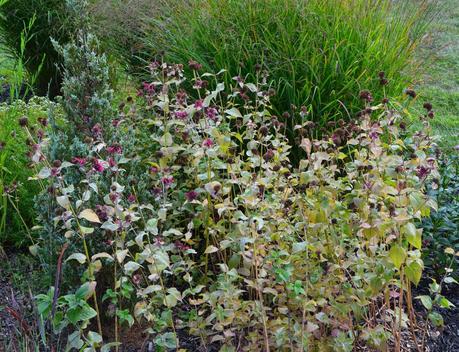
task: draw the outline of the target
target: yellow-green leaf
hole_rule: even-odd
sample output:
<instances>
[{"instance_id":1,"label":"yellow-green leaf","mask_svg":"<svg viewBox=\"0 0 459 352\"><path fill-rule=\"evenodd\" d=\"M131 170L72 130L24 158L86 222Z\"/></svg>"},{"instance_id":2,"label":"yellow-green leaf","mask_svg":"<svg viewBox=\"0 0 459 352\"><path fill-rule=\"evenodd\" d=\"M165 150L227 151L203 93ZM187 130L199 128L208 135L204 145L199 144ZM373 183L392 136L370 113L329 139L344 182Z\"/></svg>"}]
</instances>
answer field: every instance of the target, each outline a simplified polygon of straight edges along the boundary
<instances>
[{"instance_id":1,"label":"yellow-green leaf","mask_svg":"<svg viewBox=\"0 0 459 352\"><path fill-rule=\"evenodd\" d=\"M84 209L78 216L80 219L83 218L91 222L98 223L100 223L100 220L97 214L91 209Z\"/></svg>"},{"instance_id":2,"label":"yellow-green leaf","mask_svg":"<svg viewBox=\"0 0 459 352\"><path fill-rule=\"evenodd\" d=\"M422 269L423 271L422 265L415 261L411 263L405 268L405 273L409 280L415 284L416 285L418 285L420 281L422 274Z\"/></svg>"},{"instance_id":3,"label":"yellow-green leaf","mask_svg":"<svg viewBox=\"0 0 459 352\"><path fill-rule=\"evenodd\" d=\"M394 244L390 250L389 255L389 256L392 262L397 269L399 269L404 262L406 258L406 250L397 244Z\"/></svg>"}]
</instances>

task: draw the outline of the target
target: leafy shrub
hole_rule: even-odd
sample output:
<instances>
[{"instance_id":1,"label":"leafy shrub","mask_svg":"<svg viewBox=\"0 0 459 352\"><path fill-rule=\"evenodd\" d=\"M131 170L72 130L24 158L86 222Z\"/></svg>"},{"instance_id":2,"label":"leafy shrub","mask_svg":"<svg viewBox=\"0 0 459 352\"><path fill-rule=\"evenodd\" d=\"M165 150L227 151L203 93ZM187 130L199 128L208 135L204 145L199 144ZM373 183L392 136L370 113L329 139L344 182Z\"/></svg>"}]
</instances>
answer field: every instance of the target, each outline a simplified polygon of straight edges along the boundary
<instances>
[{"instance_id":1,"label":"leafy shrub","mask_svg":"<svg viewBox=\"0 0 459 352\"><path fill-rule=\"evenodd\" d=\"M152 77L144 86L136 105L131 97L121 108L112 138L82 127L81 132L86 133L84 155L57 163L48 158L49 151L44 138L35 150L34 159L41 168L37 178L51 186L59 210L54 213L54 235L70 241L76 246L67 260L87 268L82 278L85 283L73 294L56 299L55 288L39 298L42 317L51 319L55 328L75 327L68 344L76 348L102 346L101 311L113 317L116 343L120 324L131 326L137 321L145 324L157 347L178 348L180 331L197 336L203 346L219 345L224 350L290 350L317 347L346 352L361 344L385 348L393 331L395 344L400 343L400 329L407 324L408 317L399 309L400 297L411 302L411 284L419 282L423 267L421 256L421 231L415 227L415 220L427 215L435 202L424 194L425 180L437 176L435 159L430 156L431 140L427 120L424 130L413 135L406 132L400 113L390 110L387 105L367 106L357 121L339 127L328 137L316 140L309 121L297 126L295 130L306 156L295 169L291 164L285 124L272 115L266 77L260 75L255 83L247 83L238 77L231 88L219 82L220 74L199 74L200 64L189 63L196 78L191 82L194 92L184 90L183 66L155 62L150 65ZM135 148L124 150L123 134L135 130ZM142 190L137 179L128 180L125 175L148 176L147 188ZM99 318L99 334L87 329L89 320ZM236 88L246 90L248 99L242 100ZM147 171L135 164L140 156ZM94 309L87 304L88 297L94 297ZM207 90L209 80L216 89Z\"/></svg>"},{"instance_id":2,"label":"leafy shrub","mask_svg":"<svg viewBox=\"0 0 459 352\"><path fill-rule=\"evenodd\" d=\"M29 167L28 147L26 146L27 136L18 124L18 120L25 115L29 117L31 123L36 124L40 121L45 121L49 109L54 108L57 117L61 115L58 105L45 98L33 97L28 103L21 100L16 100L10 104L4 103L0 105L0 191L2 198L0 209L0 242L4 245L19 245L30 244L30 236L29 229L33 224L35 215L33 211L34 198L40 189L35 184L28 182L28 178L34 174L34 170ZM39 130L43 131L46 127L40 125Z\"/></svg>"},{"instance_id":3,"label":"leafy shrub","mask_svg":"<svg viewBox=\"0 0 459 352\"><path fill-rule=\"evenodd\" d=\"M410 82L414 68L412 54L426 27L430 13L427 3L421 0L415 8L408 2L354 0L350 1L329 0L323 1L281 0L246 1L230 0L206 0L185 2L168 11L160 12L151 23L151 29L146 32L145 47L150 57L163 55L170 62L187 63L190 59L200 62L206 71L215 72L223 67L231 73L224 79L227 85L235 75L244 77L261 69L267 69L278 94L272 100L276 114L292 113L293 106L305 106L307 115L289 124L289 128L307 118L325 127L329 120L347 119L360 108L358 92L364 88L373 91L375 101L379 101L386 95L399 94ZM385 77L377 78L380 71L385 72ZM387 79L391 84L386 87Z\"/></svg>"},{"instance_id":4,"label":"leafy shrub","mask_svg":"<svg viewBox=\"0 0 459 352\"><path fill-rule=\"evenodd\" d=\"M2 48L7 51L16 59L21 59L25 68L30 75L35 75L34 82L34 88L39 95L54 97L60 93L60 86L62 79L59 69L62 63L62 59L55 50L52 42L52 38L62 43L68 42L77 28L75 13L80 13L85 1L77 0L1 0L0 5L0 36ZM28 32L24 37L24 30Z\"/></svg>"},{"instance_id":5,"label":"leafy shrub","mask_svg":"<svg viewBox=\"0 0 459 352\"><path fill-rule=\"evenodd\" d=\"M422 225L424 232L425 249L424 252L426 266L437 274L441 274L443 269L450 266L451 257L444 253L445 249L452 248L455 252L459 251L459 157L455 151L450 155L443 155L440 160L439 165L439 179L432 183L429 188L429 192L436 201L439 208L432 212L431 216L423 220ZM457 270L457 260L453 260L453 268Z\"/></svg>"}]
</instances>

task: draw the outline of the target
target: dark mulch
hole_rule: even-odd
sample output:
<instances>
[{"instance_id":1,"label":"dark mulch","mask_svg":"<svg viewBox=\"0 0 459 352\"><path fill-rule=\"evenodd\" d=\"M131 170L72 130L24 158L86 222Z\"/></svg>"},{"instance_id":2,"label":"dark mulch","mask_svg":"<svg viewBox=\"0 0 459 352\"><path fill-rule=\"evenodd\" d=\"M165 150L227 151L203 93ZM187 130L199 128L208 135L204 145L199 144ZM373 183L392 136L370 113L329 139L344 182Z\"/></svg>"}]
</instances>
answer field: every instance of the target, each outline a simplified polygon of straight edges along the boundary
<instances>
[{"instance_id":1,"label":"dark mulch","mask_svg":"<svg viewBox=\"0 0 459 352\"><path fill-rule=\"evenodd\" d=\"M439 329L431 328L429 329L426 344L428 351L433 352L459 352L459 285L454 285L444 288L442 294L451 302L456 306L450 309L436 309L436 311L442 315L444 320L444 327ZM423 281L414 293L414 296L419 295L424 295L428 294L428 282ZM421 317L425 317L425 312L419 300L415 300L414 305L416 311L420 312Z\"/></svg>"}]
</instances>

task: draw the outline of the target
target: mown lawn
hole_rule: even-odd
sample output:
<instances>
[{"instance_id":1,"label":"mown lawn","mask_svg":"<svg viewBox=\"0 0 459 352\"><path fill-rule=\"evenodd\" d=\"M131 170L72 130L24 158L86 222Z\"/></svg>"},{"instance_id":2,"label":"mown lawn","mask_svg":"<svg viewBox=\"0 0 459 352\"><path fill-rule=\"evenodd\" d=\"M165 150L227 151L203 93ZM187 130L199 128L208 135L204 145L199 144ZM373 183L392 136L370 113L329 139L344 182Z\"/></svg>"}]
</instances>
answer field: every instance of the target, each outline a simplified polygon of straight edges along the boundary
<instances>
[{"instance_id":1,"label":"mown lawn","mask_svg":"<svg viewBox=\"0 0 459 352\"><path fill-rule=\"evenodd\" d=\"M435 133L441 137L440 145L446 149L451 149L459 144L459 7L458 0L439 0L440 10L440 14L436 20L431 24L430 36L426 39L420 51L421 56L427 58L427 63L426 72L418 88L420 95L419 101L423 102L427 100L433 103L436 115L432 123Z\"/></svg>"}]
</instances>

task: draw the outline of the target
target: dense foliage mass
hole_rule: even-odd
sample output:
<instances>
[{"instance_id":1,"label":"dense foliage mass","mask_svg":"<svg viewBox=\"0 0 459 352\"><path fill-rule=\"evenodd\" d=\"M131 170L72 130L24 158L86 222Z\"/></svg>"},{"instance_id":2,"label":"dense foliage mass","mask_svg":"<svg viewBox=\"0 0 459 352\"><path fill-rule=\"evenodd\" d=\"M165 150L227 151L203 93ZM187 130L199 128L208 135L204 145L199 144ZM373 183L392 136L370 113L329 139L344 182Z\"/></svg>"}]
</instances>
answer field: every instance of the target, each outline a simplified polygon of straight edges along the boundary
<instances>
[{"instance_id":1,"label":"dense foliage mass","mask_svg":"<svg viewBox=\"0 0 459 352\"><path fill-rule=\"evenodd\" d=\"M278 94L270 100L277 114L292 113L292 106L306 106L308 118L324 128L329 120L347 119L360 108L358 93L362 88L371 89L377 102L386 94L392 96L400 93L412 80L416 67L412 54L425 31L431 12L427 2L420 0L415 8L407 1L325 0L265 0L259 1L209 0L195 0L184 2L166 11L159 12L153 19L144 19L150 26L145 29L143 57L165 57L167 61L185 63L191 58L201 63L206 71L215 72L223 68L230 72L224 79L227 86L235 75L253 74L261 69L267 69ZM379 79L377 75L378 71L384 71L387 76ZM295 123L300 123L303 119L296 116ZM169 0L160 2L169 4Z\"/></svg>"},{"instance_id":2,"label":"dense foliage mass","mask_svg":"<svg viewBox=\"0 0 459 352\"><path fill-rule=\"evenodd\" d=\"M42 350L121 351L126 337L142 336L144 350L261 351L306 351L403 350L406 339L420 352L425 350L427 329L444 326L441 309L454 306L444 295L444 287L453 283L459 255L458 156L444 155L431 134L430 121L436 116L431 103L424 102L419 122L413 124L411 109L420 98L412 88L404 89L413 76L411 54L427 24L428 8L423 0L416 8L399 1L326 0L196 1L90 1L91 17L83 0L16 2L0 0L0 29L11 19L19 43L4 41L18 58L16 69L28 65L28 75L18 71L7 102L0 106L0 246L28 246L39 268L30 278L40 283L29 296L33 319L24 319L16 301L0 309L0 321L6 314L17 322L17 336L8 345ZM56 102L34 97L28 102L17 100L25 77L44 89L43 82L52 83ZM136 93L125 98L125 91L134 90L130 76L123 87L109 85L119 79L120 65L144 79ZM89 29L102 33L102 46ZM11 263L31 260L24 255ZM29 283L21 282L23 292ZM426 276L434 278L428 286Z\"/></svg>"},{"instance_id":3,"label":"dense foliage mass","mask_svg":"<svg viewBox=\"0 0 459 352\"><path fill-rule=\"evenodd\" d=\"M32 78L28 83L32 84L37 94L53 98L60 93L60 85L62 81L60 70L62 59L54 48L52 41L53 39L63 43L69 42L79 25L80 16L86 1L69 0L0 0L0 42L3 50L14 58L19 60Z\"/></svg>"},{"instance_id":4,"label":"dense foliage mass","mask_svg":"<svg viewBox=\"0 0 459 352\"><path fill-rule=\"evenodd\" d=\"M0 242L4 245L14 245L19 246L29 244L31 240L29 228L33 226L35 215L33 208L33 199L39 189L36 184L28 182L28 177L32 176L35 171L29 167L30 161L27 154L28 150L27 144L31 143L26 134L17 123L18 119L27 115L32 125L40 121L44 121L50 109L54 110L56 117L61 115L59 107L54 103L44 98L34 97L27 103L21 100L16 100L10 104L6 103L0 104L0 191L2 195L2 200L0 206ZM36 132L41 133L43 126Z\"/></svg>"},{"instance_id":5,"label":"dense foliage mass","mask_svg":"<svg viewBox=\"0 0 459 352\"><path fill-rule=\"evenodd\" d=\"M75 93L87 86L95 97L106 89L84 83L85 73L68 70L65 122L77 127L81 148L62 159L53 159L48 137L34 138L32 159L40 169L37 177L54 199L53 234L71 244L72 253L66 259L84 267L83 284L74 294L57 295L59 280L47 295L39 296L39 310L42 317L52 319L54 330L61 333L65 327L76 329L69 337L69 347L100 346L108 324L101 323L113 316L116 345L121 324L146 326L158 347L175 348L181 345L180 334L195 335L203 346L218 345L223 350L284 350L319 347L348 352L359 343L384 348L392 334L392 343L399 343L401 327L407 324L407 313L401 304L402 298L411 301L410 284L419 282L423 268L421 256L421 231L415 227L416 220L429 214L435 202L424 194L425 181L437 174L427 119L423 132L409 133L401 115L384 104L372 106L369 91L359 93L366 107L352 123L338 122L330 136L315 140L312 121L294 125L295 133L306 156L294 168L289 158L290 147L286 135L287 115L280 119L271 113L268 78L259 71L253 84L236 75L231 88L219 82L220 74L201 74L201 64L190 60L189 67L194 73L191 91L184 90L183 66L154 62L150 66L152 77L139 92L137 102L130 97L115 116L107 105L107 110L74 115L74 108L89 105ZM71 63L77 57L92 55L97 79L105 80L103 72L95 68L102 63L84 37L80 45L66 49ZM135 145L130 147L126 134L135 135ZM380 298L382 307L376 314L375 305ZM87 324L96 318L98 325Z\"/></svg>"}]
</instances>

